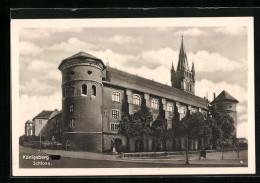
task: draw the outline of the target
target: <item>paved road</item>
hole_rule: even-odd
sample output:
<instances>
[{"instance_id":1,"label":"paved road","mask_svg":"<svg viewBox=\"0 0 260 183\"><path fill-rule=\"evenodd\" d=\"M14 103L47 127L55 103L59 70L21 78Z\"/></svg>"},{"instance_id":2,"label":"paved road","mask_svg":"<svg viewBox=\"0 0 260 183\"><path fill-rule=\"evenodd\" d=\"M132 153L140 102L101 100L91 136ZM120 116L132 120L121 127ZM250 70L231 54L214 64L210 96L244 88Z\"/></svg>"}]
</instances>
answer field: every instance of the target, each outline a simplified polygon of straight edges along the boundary
<instances>
[{"instance_id":1,"label":"paved road","mask_svg":"<svg viewBox=\"0 0 260 183\"><path fill-rule=\"evenodd\" d=\"M155 168L164 167L228 167L247 166L247 160L241 164L239 160L212 161L207 161L203 160L199 161L190 161L191 165L185 165L183 161L155 160L127 160L123 161L119 160L115 160L115 157L108 160L100 158L94 159L87 159L76 157L78 158L67 157L63 157L59 160L51 160L41 159L37 160L29 159L31 154L35 156L39 155L48 157L49 155L41 151L34 149L27 148L21 147L19 155L20 159L20 168L129 168L138 167L147 168L151 167Z\"/></svg>"}]
</instances>

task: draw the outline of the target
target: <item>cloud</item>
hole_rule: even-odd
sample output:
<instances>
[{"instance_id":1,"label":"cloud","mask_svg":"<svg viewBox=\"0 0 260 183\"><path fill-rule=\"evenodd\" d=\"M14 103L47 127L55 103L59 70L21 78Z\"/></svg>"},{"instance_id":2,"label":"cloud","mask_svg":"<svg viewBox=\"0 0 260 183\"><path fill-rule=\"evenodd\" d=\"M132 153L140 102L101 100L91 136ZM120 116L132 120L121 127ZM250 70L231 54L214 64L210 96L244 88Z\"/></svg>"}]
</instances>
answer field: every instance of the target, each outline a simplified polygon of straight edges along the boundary
<instances>
[{"instance_id":1,"label":"cloud","mask_svg":"<svg viewBox=\"0 0 260 183\"><path fill-rule=\"evenodd\" d=\"M87 43L78 39L79 38L71 37L65 42L56 43L49 47L44 48L45 50L50 51L59 51L75 53L79 52L83 50L90 49L94 49L98 47L98 46L93 44Z\"/></svg>"},{"instance_id":2,"label":"cloud","mask_svg":"<svg viewBox=\"0 0 260 183\"><path fill-rule=\"evenodd\" d=\"M37 39L45 39L51 37L52 35L57 34L68 32L73 33L79 33L83 32L83 29L74 27L76 28L71 27L73 28L24 28L20 30L20 36L21 38L30 40Z\"/></svg>"},{"instance_id":3,"label":"cloud","mask_svg":"<svg viewBox=\"0 0 260 183\"><path fill-rule=\"evenodd\" d=\"M195 54L191 52L187 54L188 60L191 61L191 60L194 61L195 65L195 70L199 72L205 72L224 71L231 71L243 69L247 68L245 66L247 65L234 61L230 60L229 58L225 57L218 53L210 52L209 52L205 50L201 50L196 53Z\"/></svg>"},{"instance_id":4,"label":"cloud","mask_svg":"<svg viewBox=\"0 0 260 183\"><path fill-rule=\"evenodd\" d=\"M28 68L27 66L28 71L44 71L49 69L53 69L53 68L57 69L57 65L46 61L40 60L35 59L37 60L32 60L28 66Z\"/></svg>"},{"instance_id":5,"label":"cloud","mask_svg":"<svg viewBox=\"0 0 260 183\"><path fill-rule=\"evenodd\" d=\"M124 35L114 35L113 37L109 37L107 40L107 42L111 43L122 44L142 44L143 42L143 38L141 37L135 37Z\"/></svg>"},{"instance_id":6,"label":"cloud","mask_svg":"<svg viewBox=\"0 0 260 183\"><path fill-rule=\"evenodd\" d=\"M50 95L55 92L58 90L56 89L60 86L53 86L47 83L46 78L45 79L44 77L45 81L40 81L39 78L31 78L30 80L22 82L19 86L20 94L26 94L30 96L43 96Z\"/></svg>"},{"instance_id":7,"label":"cloud","mask_svg":"<svg viewBox=\"0 0 260 183\"><path fill-rule=\"evenodd\" d=\"M248 127L248 123L246 122L242 123L237 125L237 136L238 138L242 137L246 137L247 139L248 135L247 131Z\"/></svg>"},{"instance_id":8,"label":"cloud","mask_svg":"<svg viewBox=\"0 0 260 183\"><path fill-rule=\"evenodd\" d=\"M48 96L35 96L21 95L19 99L19 117L20 121L19 125L20 127L19 135L25 134L24 133L24 125L27 120L30 120L43 110L52 110L56 109L60 110L61 108L61 92L55 92Z\"/></svg>"},{"instance_id":9,"label":"cloud","mask_svg":"<svg viewBox=\"0 0 260 183\"><path fill-rule=\"evenodd\" d=\"M20 52L19 53L24 56L35 56L41 53L42 53L43 50L38 46L33 43L29 42L20 42L19 45L20 50L19 50Z\"/></svg>"},{"instance_id":10,"label":"cloud","mask_svg":"<svg viewBox=\"0 0 260 183\"><path fill-rule=\"evenodd\" d=\"M215 29L215 32L218 33L226 34L231 35L236 35L240 36L243 35L247 35L247 32L246 27L219 27Z\"/></svg>"},{"instance_id":11,"label":"cloud","mask_svg":"<svg viewBox=\"0 0 260 183\"><path fill-rule=\"evenodd\" d=\"M174 28L164 27L160 27L156 28L156 31L162 33L164 33L172 31Z\"/></svg>"},{"instance_id":12,"label":"cloud","mask_svg":"<svg viewBox=\"0 0 260 183\"><path fill-rule=\"evenodd\" d=\"M231 95L237 99L240 103L247 102L247 89L237 84L234 84L228 83L225 81L214 83L206 79L201 79L203 80L196 81L195 86L195 91L198 96L202 97L206 96L206 93L208 93L209 100L213 100L213 94L215 91L216 95L216 96L222 92L224 90L225 90Z\"/></svg>"},{"instance_id":13,"label":"cloud","mask_svg":"<svg viewBox=\"0 0 260 183\"><path fill-rule=\"evenodd\" d=\"M192 27L194 28L189 28L185 30L179 31L176 32L175 35L178 36L182 35L187 36L197 36L204 35L208 34L204 31L196 27Z\"/></svg>"},{"instance_id":14,"label":"cloud","mask_svg":"<svg viewBox=\"0 0 260 183\"><path fill-rule=\"evenodd\" d=\"M239 121L242 121L243 122L248 120L248 117L246 113L245 115L243 115L239 117Z\"/></svg>"}]
</instances>

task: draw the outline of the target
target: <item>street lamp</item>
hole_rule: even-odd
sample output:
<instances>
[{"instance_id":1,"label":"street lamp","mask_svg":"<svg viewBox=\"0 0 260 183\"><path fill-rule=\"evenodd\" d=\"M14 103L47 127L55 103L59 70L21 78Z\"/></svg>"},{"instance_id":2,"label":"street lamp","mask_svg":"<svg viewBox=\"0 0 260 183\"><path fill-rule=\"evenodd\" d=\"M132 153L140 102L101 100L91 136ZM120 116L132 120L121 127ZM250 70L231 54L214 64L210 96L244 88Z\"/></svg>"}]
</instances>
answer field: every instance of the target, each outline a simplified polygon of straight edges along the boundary
<instances>
[{"instance_id":1,"label":"street lamp","mask_svg":"<svg viewBox=\"0 0 260 183\"><path fill-rule=\"evenodd\" d=\"M186 125L185 124L186 128L186 160L185 164L188 165L189 165L189 161L188 152L188 126Z\"/></svg>"}]
</instances>

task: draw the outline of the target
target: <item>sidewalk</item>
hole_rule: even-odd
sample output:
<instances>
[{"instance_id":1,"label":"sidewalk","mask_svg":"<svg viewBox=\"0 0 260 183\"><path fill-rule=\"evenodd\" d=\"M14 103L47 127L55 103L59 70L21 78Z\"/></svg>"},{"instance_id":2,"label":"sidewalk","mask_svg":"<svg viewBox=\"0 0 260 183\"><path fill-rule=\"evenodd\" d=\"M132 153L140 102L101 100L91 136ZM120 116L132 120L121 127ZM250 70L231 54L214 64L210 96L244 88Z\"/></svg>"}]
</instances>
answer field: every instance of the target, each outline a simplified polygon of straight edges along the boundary
<instances>
[{"instance_id":1,"label":"sidewalk","mask_svg":"<svg viewBox=\"0 0 260 183\"><path fill-rule=\"evenodd\" d=\"M50 150L44 149L41 151L47 154L58 155L62 157L74 158L78 159L97 160L118 161L124 162L149 163L155 163L180 164L178 165L184 164L185 160L168 159L170 158L164 159L155 159L157 158L151 159L131 158L125 158L121 159L119 154L106 154L102 153L86 152L74 151L54 150ZM203 166L204 165L208 166L210 165L215 166L213 165L219 166L223 165L224 166L247 166L248 161L246 160L207 160L204 159L200 160L191 160L189 161L191 165L199 165Z\"/></svg>"}]
</instances>

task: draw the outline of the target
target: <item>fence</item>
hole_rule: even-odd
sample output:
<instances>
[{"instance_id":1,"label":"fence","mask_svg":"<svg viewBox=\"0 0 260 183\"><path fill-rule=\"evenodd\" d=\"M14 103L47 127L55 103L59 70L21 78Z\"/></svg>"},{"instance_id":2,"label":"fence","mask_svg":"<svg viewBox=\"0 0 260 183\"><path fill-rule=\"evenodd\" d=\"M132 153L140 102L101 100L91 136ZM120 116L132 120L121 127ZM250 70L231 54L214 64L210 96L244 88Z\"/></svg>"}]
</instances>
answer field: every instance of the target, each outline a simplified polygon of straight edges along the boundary
<instances>
[{"instance_id":1,"label":"fence","mask_svg":"<svg viewBox=\"0 0 260 183\"><path fill-rule=\"evenodd\" d=\"M246 149L226 149L224 150L209 150L202 152L204 151L189 151L188 154L190 160L208 159L211 160L238 159L248 159L248 150ZM186 151L173 151L169 152L148 152L128 153L121 153L121 158L134 158L141 159L139 158L147 159L145 158L163 159L184 160L186 157Z\"/></svg>"}]
</instances>

